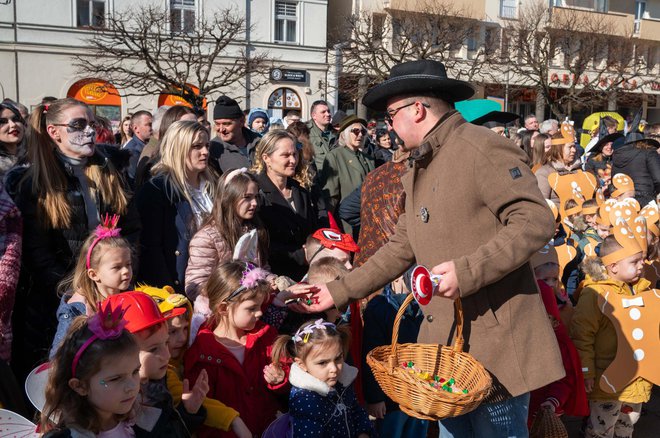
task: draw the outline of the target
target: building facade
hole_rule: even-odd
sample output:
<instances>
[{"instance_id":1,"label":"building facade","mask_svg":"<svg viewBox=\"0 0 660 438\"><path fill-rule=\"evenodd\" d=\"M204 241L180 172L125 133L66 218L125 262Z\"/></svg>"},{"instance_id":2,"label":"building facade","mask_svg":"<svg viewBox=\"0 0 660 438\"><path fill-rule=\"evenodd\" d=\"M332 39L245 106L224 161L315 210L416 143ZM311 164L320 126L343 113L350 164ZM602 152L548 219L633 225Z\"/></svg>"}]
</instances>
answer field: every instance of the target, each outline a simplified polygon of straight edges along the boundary
<instances>
[{"instance_id":1,"label":"building facade","mask_svg":"<svg viewBox=\"0 0 660 438\"><path fill-rule=\"evenodd\" d=\"M542 67L552 97L561 97L590 82L596 95L579 99L565 113L578 120L596 111L615 110L625 115L641 106L648 121L660 121L660 0L635 1L631 0L442 0L428 2L423 0L342 0L331 4L329 28L335 31L330 40L349 43L355 40L342 27L342 17L365 13L372 14L371 27L382 26L383 20L392 22L384 36L379 34L379 46L385 46L394 54L397 49L397 39L416 39L416 45L422 46L427 35L442 39L442 35L431 32L411 34L402 17L417 17L421 29L428 20L422 16L427 12L442 10L436 6L445 3L454 23L460 18L469 30L443 54L429 55L446 63L450 75L479 85L478 96L501 100L506 110L524 115L535 112L538 117L552 117L551 108L546 106L537 85L520 74L520 63L524 63L525 39L509 40L510 32L522 22L533 5L539 5L545 12L551 43L555 46ZM568 16L575 20L591 23L604 23L602 29L594 28L594 33L583 32L579 41L561 41L561 28L557 23ZM603 33L612 37L598 49L604 53L594 57L579 75L572 74L571 63L575 63L581 47L586 47L596 39L605 40ZM634 74L627 71L608 71L609 65L608 56L623 56L614 49L621 43L629 44L631 56L636 59ZM352 101L339 102L346 110L366 113L359 105L359 99ZM529 32L529 46L543 46L532 38L533 32ZM572 35L579 34L581 29L573 29ZM492 69L487 62L500 64ZM521 53L519 59L511 54ZM616 77L619 83L612 87Z\"/></svg>"},{"instance_id":2,"label":"building facade","mask_svg":"<svg viewBox=\"0 0 660 438\"><path fill-rule=\"evenodd\" d=\"M166 94L147 96L131 96L132 90L122 90L93 77L82 77L73 65L73 56L84 55L95 28L104 27L104 18L131 8L135 10L141 6L156 6L168 11L172 19L171 28L163 32L185 31L195 26L196 20L203 16L211 17L217 10L231 7L238 14L243 15L250 30L241 41L236 41L231 50L245 49L267 54L275 67L265 84L256 88L248 76L232 89L225 90L206 96L210 104L223 92L236 98L244 108L266 107L272 116L281 117L289 110L299 110L305 118L313 101L327 98L328 69L326 43L328 0L247 0L243 1L215 0L4 0L0 2L0 97L17 100L30 108L40 103L44 96L75 97L92 105L96 113L108 117L116 124L125 115L143 109L152 111L162 104L184 104L181 99Z\"/></svg>"}]
</instances>

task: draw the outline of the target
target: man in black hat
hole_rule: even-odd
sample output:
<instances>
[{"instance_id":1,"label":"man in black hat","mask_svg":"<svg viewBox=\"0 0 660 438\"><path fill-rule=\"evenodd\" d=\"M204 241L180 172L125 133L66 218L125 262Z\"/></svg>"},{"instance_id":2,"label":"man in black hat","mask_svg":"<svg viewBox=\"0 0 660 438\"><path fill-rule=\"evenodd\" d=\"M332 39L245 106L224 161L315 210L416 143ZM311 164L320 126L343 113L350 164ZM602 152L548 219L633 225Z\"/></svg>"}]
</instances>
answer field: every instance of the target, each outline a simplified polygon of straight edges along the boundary
<instances>
[{"instance_id":1,"label":"man in black hat","mask_svg":"<svg viewBox=\"0 0 660 438\"><path fill-rule=\"evenodd\" d=\"M462 304L464 349L484 365L493 378L493 388L488 397L475 411L441 422L441 436L446 437L495 437L527 436L529 392L560 379L565 375L558 346L528 261L533 254L547 243L554 233L554 219L526 162L526 156L508 140L484 128L468 123L453 108L454 102L470 98L475 91L469 83L448 78L443 64L428 59L400 64L394 67L388 80L370 90L362 101L367 107L386 112L385 121L411 151L410 170L401 178L406 193L405 212L400 216L395 233L364 265L338 280L318 287L317 304L301 306L309 311L319 311L334 305L343 310L351 301L366 297L400 275L414 263L424 264L441 277L434 299L424 308L424 318L417 342L448 345L455 342L456 332L453 300L460 299Z\"/></svg>"},{"instance_id":2,"label":"man in black hat","mask_svg":"<svg viewBox=\"0 0 660 438\"><path fill-rule=\"evenodd\" d=\"M219 173L223 173L229 169L235 169L244 167L248 168L252 165L257 144L260 137L245 127L245 117L243 112L236 101L228 96L222 95L216 100L214 110L214 129L217 135L210 143L210 163Z\"/></svg>"}]
</instances>

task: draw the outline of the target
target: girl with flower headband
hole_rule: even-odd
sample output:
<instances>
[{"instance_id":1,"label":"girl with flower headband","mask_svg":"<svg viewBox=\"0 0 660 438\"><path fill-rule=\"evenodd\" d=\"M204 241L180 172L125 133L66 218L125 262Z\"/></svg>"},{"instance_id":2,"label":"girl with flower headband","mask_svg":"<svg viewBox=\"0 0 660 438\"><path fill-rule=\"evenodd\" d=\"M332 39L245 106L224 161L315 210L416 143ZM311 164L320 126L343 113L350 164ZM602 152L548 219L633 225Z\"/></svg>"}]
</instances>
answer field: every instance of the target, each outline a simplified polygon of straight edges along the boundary
<instances>
[{"instance_id":1,"label":"girl with flower headband","mask_svg":"<svg viewBox=\"0 0 660 438\"><path fill-rule=\"evenodd\" d=\"M132 335L124 329L123 309L113 311L106 305L89 318L77 317L70 326L62 346L53 358L49 377L45 392L45 403L41 417L41 427L48 437L97 436L102 433L118 438L135 436L132 428L137 398L140 387L140 369L139 350Z\"/></svg>"},{"instance_id":2,"label":"girl with flower headband","mask_svg":"<svg viewBox=\"0 0 660 438\"><path fill-rule=\"evenodd\" d=\"M366 411L359 405L353 389L352 384L359 370L343 362L349 349L350 335L347 326L337 326L321 319L302 324L293 336L285 335L278 337L273 345L272 359L277 368L285 359L293 360L289 375L291 386L289 401L289 413L293 426L293 437L305 437L362 438L375 435Z\"/></svg>"},{"instance_id":3,"label":"girl with flower headband","mask_svg":"<svg viewBox=\"0 0 660 438\"><path fill-rule=\"evenodd\" d=\"M202 327L184 358L184 375L190 381L195 381L202 370L207 370L210 389L206 397L215 399L238 411L253 436L260 436L271 421L280 407L275 396L275 392L286 393L288 389L284 369L271 365L270 348L277 335L277 331L260 320L272 288L267 278L268 272L251 264L242 262L231 262L222 264L213 270L205 287L212 315ZM198 437L230 437L235 435L204 426L198 430Z\"/></svg>"},{"instance_id":4,"label":"girl with flower headband","mask_svg":"<svg viewBox=\"0 0 660 438\"><path fill-rule=\"evenodd\" d=\"M111 217L106 215L102 223L85 241L80 251L74 271L60 284L59 288L62 298L57 310L58 328L50 352L50 358L54 356L64 337L70 324L76 316L92 314L98 310L96 303L103 301L107 297L129 289L133 275L132 266L132 254L131 247L128 241L121 237L121 229L116 227L120 217L116 215Z\"/></svg>"}]
</instances>

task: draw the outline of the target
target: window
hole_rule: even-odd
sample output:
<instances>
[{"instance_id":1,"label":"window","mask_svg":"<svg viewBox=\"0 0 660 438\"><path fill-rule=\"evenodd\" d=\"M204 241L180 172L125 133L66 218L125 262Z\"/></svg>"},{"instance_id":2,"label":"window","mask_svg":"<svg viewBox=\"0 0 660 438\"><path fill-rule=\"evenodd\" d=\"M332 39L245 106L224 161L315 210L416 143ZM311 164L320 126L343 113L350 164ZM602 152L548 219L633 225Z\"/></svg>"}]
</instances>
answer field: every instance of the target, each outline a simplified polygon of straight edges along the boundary
<instances>
[{"instance_id":1,"label":"window","mask_svg":"<svg viewBox=\"0 0 660 438\"><path fill-rule=\"evenodd\" d=\"M469 33L468 32L468 37L466 43L467 48L468 52L473 52L477 51L479 42L478 39L478 29L471 29Z\"/></svg>"},{"instance_id":2,"label":"window","mask_svg":"<svg viewBox=\"0 0 660 438\"><path fill-rule=\"evenodd\" d=\"M517 0L500 0L500 17L505 18L516 18L516 6Z\"/></svg>"},{"instance_id":3,"label":"window","mask_svg":"<svg viewBox=\"0 0 660 438\"><path fill-rule=\"evenodd\" d=\"M604 13L608 12L608 0L594 0L594 9L598 12L602 12Z\"/></svg>"},{"instance_id":4,"label":"window","mask_svg":"<svg viewBox=\"0 0 660 438\"><path fill-rule=\"evenodd\" d=\"M77 27L104 27L105 13L105 0L77 0Z\"/></svg>"},{"instance_id":5,"label":"window","mask_svg":"<svg viewBox=\"0 0 660 438\"><path fill-rule=\"evenodd\" d=\"M297 3L293 2L277 1L275 3L275 27L274 40L278 42L297 43Z\"/></svg>"},{"instance_id":6,"label":"window","mask_svg":"<svg viewBox=\"0 0 660 438\"><path fill-rule=\"evenodd\" d=\"M195 31L195 21L196 9L195 0L170 0L170 21L171 19L170 29L172 33L189 33Z\"/></svg>"},{"instance_id":7,"label":"window","mask_svg":"<svg viewBox=\"0 0 660 438\"><path fill-rule=\"evenodd\" d=\"M638 20L643 19L645 14L646 8L646 1L636 1L635 12L635 19Z\"/></svg>"}]
</instances>

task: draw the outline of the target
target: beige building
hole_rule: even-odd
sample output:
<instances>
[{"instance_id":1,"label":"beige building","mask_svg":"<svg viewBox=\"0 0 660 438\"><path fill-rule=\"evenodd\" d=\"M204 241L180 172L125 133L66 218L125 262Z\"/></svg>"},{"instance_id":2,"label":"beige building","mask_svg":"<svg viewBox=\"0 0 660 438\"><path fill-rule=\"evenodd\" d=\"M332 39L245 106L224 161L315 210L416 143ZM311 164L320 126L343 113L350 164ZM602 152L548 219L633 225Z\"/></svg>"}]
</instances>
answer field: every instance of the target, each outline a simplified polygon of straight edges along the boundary
<instances>
[{"instance_id":1,"label":"beige building","mask_svg":"<svg viewBox=\"0 0 660 438\"><path fill-rule=\"evenodd\" d=\"M341 0L332 3L329 18L330 39L348 44L355 40L342 29L342 24L350 14L371 14L374 28L385 20L406 16L413 17L431 9L439 10L438 4L446 4L452 11L452 20L462 18L473 30L440 58L447 61L449 75L479 84L478 96L499 99L507 110L524 115L532 113L550 118L551 112L529 81L515 74L516 68L473 68L489 50L498 50L504 53L511 53L520 49L512 46L506 38L507 32L523 19L524 11L540 1L548 17L549 27L568 16L591 23L600 22L609 24L600 32L611 33L611 37L631 42L631 50L644 66L614 88L606 82L616 76L603 69L602 65L609 64L605 59L594 60L578 79L572 77L568 65L575 54L575 41L566 42L546 63L547 78L554 96L569 92L574 80L580 87L580 81L597 83L596 90L603 90L599 99L586 99L570 107L570 115L575 119L581 119L593 112L604 110L617 110L624 115L642 105L645 117L650 121L660 121L660 0L462 0L458 1L438 0L427 2L423 0ZM395 53L397 49L396 40L402 36L401 25L392 24L378 43ZM339 103L346 109L364 113L358 102L349 98ZM608 56L608 47L604 47L604 57ZM409 50L417 49L408 45Z\"/></svg>"},{"instance_id":2,"label":"beige building","mask_svg":"<svg viewBox=\"0 0 660 438\"><path fill-rule=\"evenodd\" d=\"M245 88L253 88L253 84L240 83L232 90L223 90L247 108L266 107L272 116L281 117L287 110L299 110L306 116L313 101L327 98L328 69L326 43L326 31L328 0L44 0L2 0L0 4L0 98L9 98L17 100L29 107L37 105L44 96L75 97L85 101L94 107L95 111L117 122L125 115L141 109L153 110L163 104L182 104L181 100L168 95L130 96L131 90L118 89L115 95L113 84L107 84L97 78L80 76L72 64L72 56L86 53L87 41L93 33L91 28L105 25L101 17L144 5L165 7L179 23L171 24L182 29L195 25L195 20L202 16L212 16L217 9L231 7L244 17L253 30L241 41L237 41L228 51L247 49L267 54L280 69L272 71L266 84L253 91L246 92ZM212 112L212 103L221 92L207 96Z\"/></svg>"}]
</instances>

